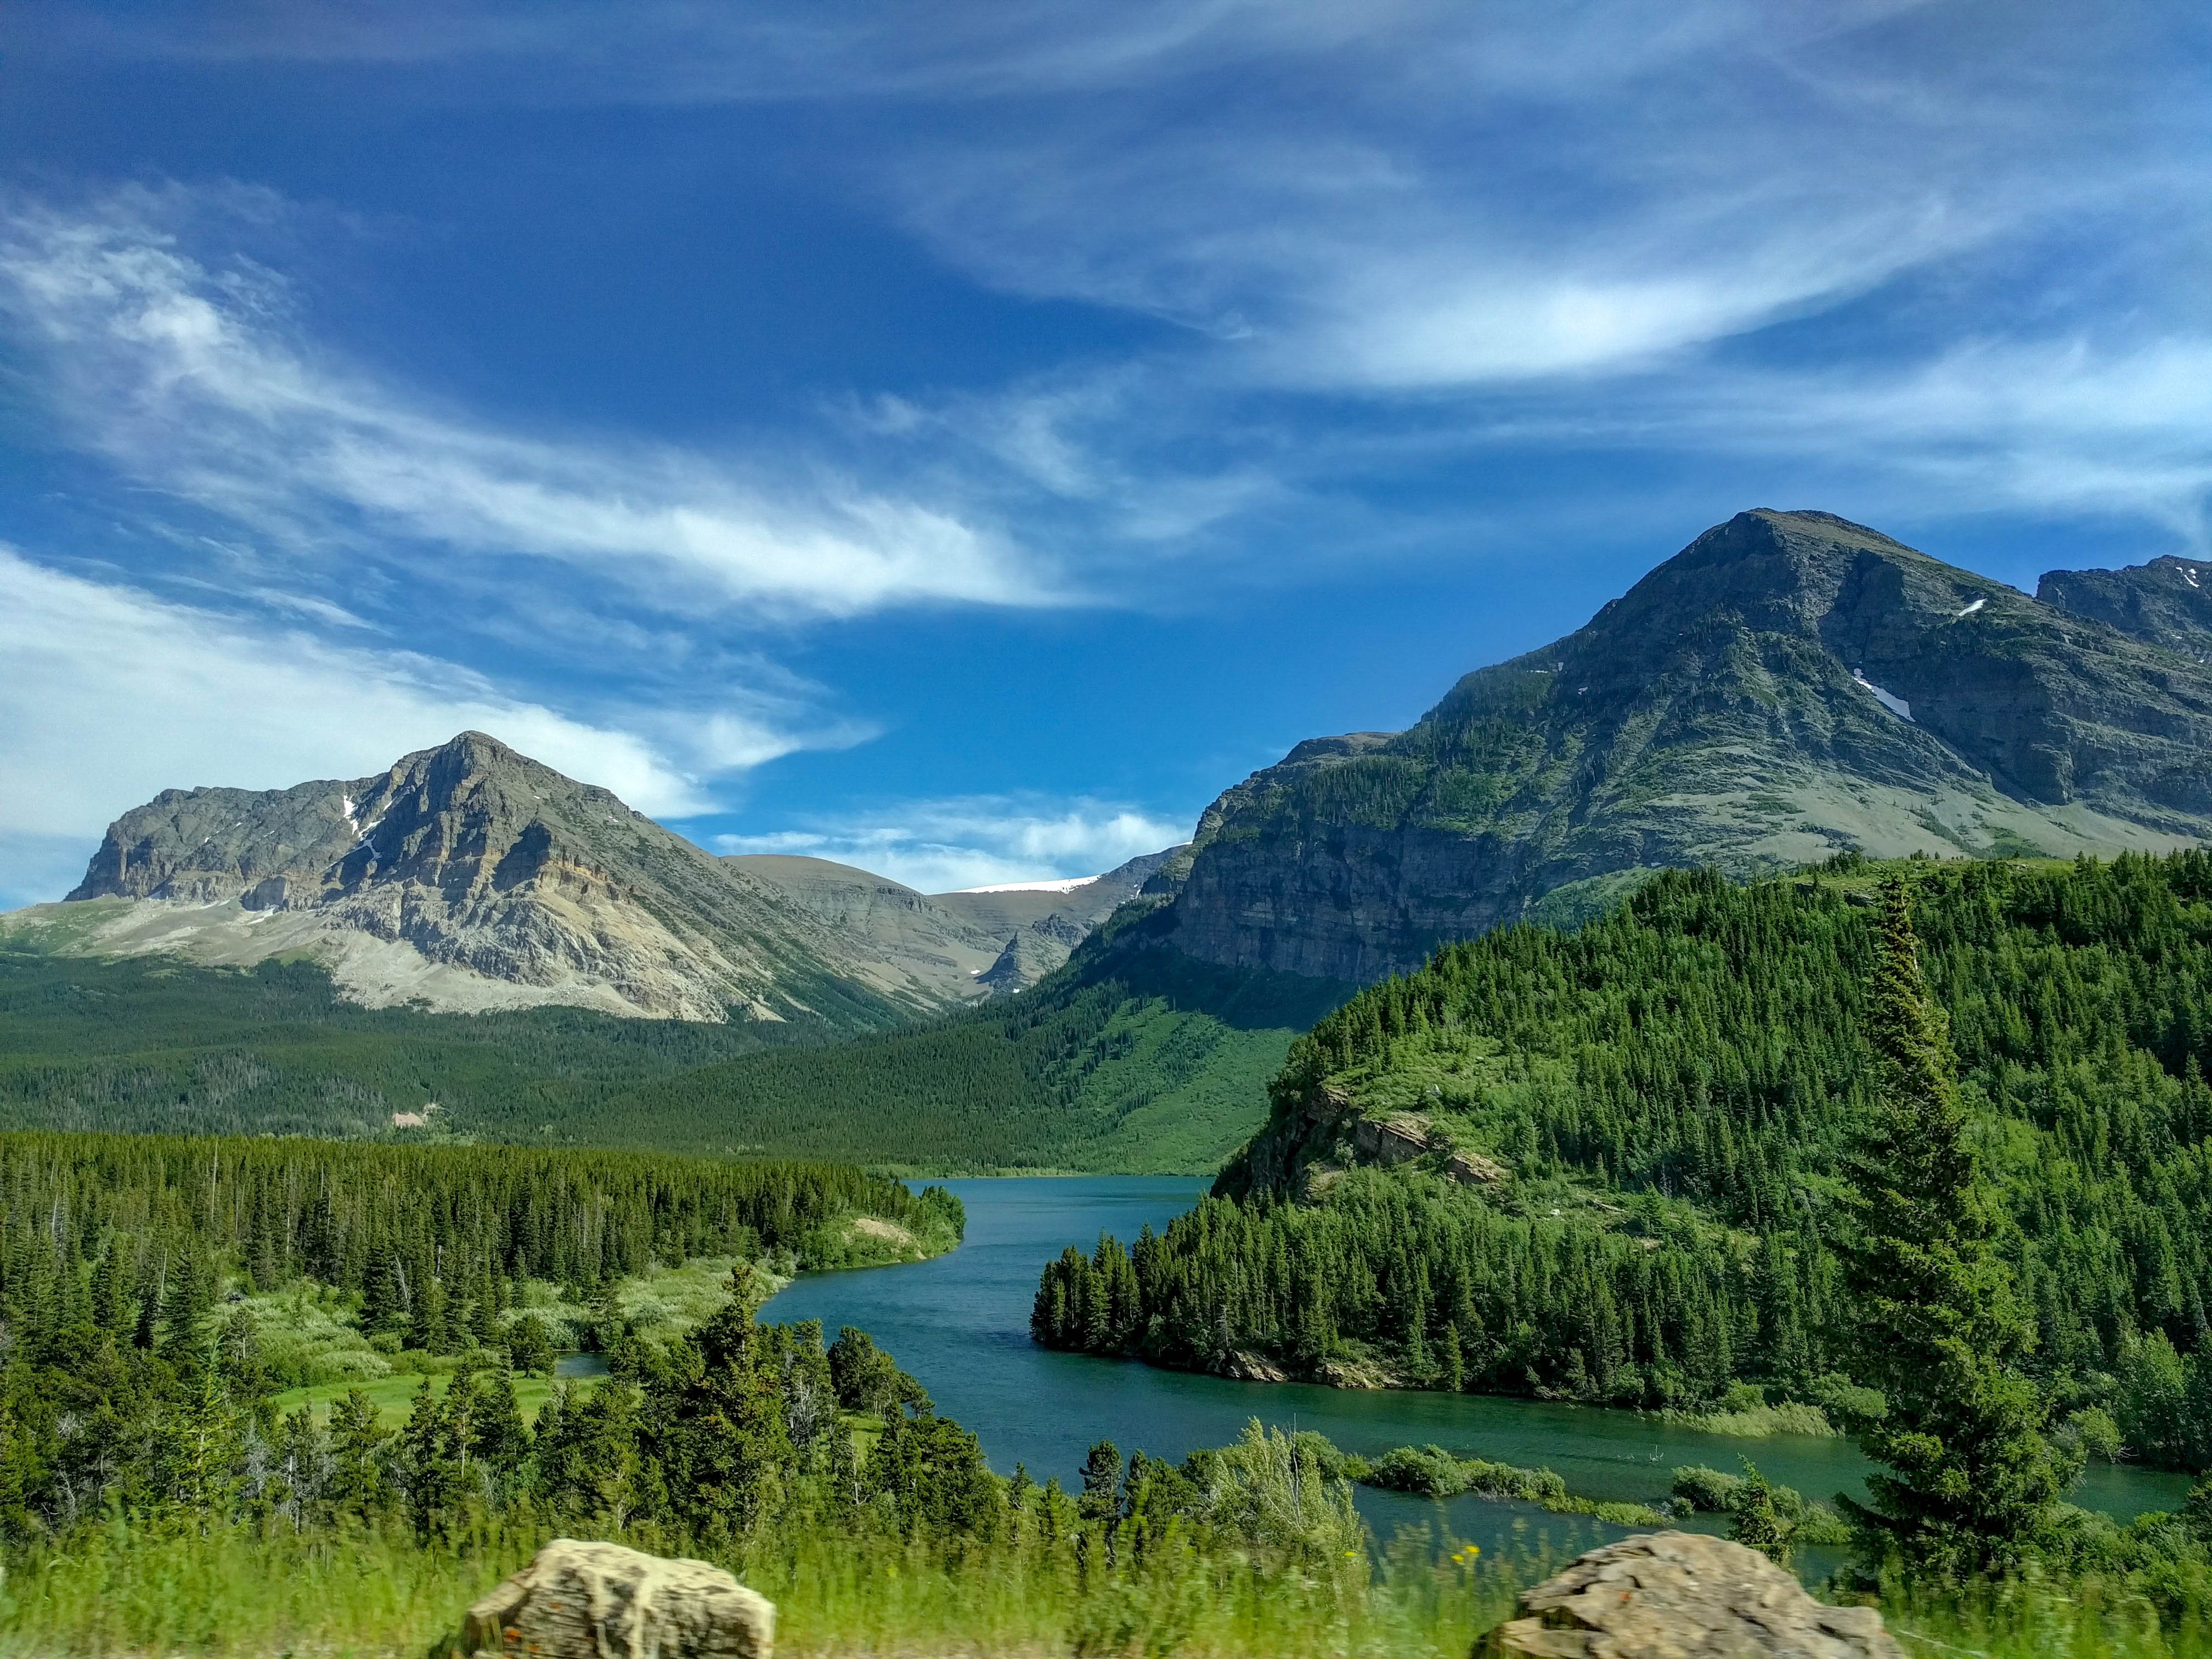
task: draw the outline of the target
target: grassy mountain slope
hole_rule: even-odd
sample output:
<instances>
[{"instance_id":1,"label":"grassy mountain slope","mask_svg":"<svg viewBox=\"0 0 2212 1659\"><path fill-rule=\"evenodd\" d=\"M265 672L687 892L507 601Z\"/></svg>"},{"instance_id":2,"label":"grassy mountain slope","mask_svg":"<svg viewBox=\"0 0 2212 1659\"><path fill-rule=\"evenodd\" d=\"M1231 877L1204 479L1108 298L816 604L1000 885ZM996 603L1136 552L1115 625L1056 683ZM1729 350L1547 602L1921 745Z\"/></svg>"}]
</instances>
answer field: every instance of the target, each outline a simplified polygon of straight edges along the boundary
<instances>
[{"instance_id":1,"label":"grassy mountain slope","mask_svg":"<svg viewBox=\"0 0 2212 1659\"><path fill-rule=\"evenodd\" d=\"M347 1136L454 1135L492 1140L825 1156L928 1170L1028 1167L1208 1171L1250 1133L1265 1112L1265 1087L1297 1031L1352 988L1192 964L1168 951L1090 952L1033 991L933 1022L830 1045L817 1029L788 1023L644 1021L562 1007L462 1015L362 1007L342 999L324 969L306 961L215 969L160 957L94 958L40 949L38 935L0 935L0 1127ZM392 1117L435 1103L428 1131L393 1129Z\"/></svg>"},{"instance_id":2,"label":"grassy mountain slope","mask_svg":"<svg viewBox=\"0 0 2212 1659\"><path fill-rule=\"evenodd\" d=\"M1266 1086L1298 1030L1352 993L1351 986L1256 970L1219 969L1131 939L1142 922L1126 921L1081 945L1070 963L1026 994L917 1027L828 1046L790 1048L744 1056L659 1079L607 1104L606 1115L650 1143L847 1157L919 1170L1033 1168L1192 1172L1209 1170L1249 1133L1264 1112Z\"/></svg>"},{"instance_id":3,"label":"grassy mountain slope","mask_svg":"<svg viewBox=\"0 0 2212 1659\"><path fill-rule=\"evenodd\" d=\"M1445 949L1424 969L1365 990L1294 1044L1265 1128L1224 1171L1214 1200L1136 1250L1054 1264L1039 1297L1040 1334L1066 1346L1141 1352L1174 1364L1664 1405L1705 1401L1746 1377L1817 1398L1842 1370L1834 1235L1840 1153L1869 1097L1868 1063L1857 1023L1872 948L1864 865L1739 888L1711 872L1670 872L1577 933L1520 926ZM2112 1398L2115 1375L2196 1350L2198 1428L2212 1436L2212 853L2069 864L1915 861L1924 969L1947 1011L1984 1161L2012 1221L2004 1243L2039 1329L2034 1363L2064 1399ZM2212 1441L2172 1457L2212 1458Z\"/></svg>"},{"instance_id":4,"label":"grassy mountain slope","mask_svg":"<svg viewBox=\"0 0 2212 1659\"><path fill-rule=\"evenodd\" d=\"M353 1136L390 1133L394 1112L419 1113L434 1102L433 1128L498 1139L602 1139L580 1129L598 1102L652 1078L801 1035L796 1027L775 1024L633 1020L584 1009L553 1008L462 1015L362 1007L340 998L327 971L313 963L266 962L247 969L206 968L155 957L112 960L50 952L17 936L0 939L0 1127Z\"/></svg>"}]
</instances>

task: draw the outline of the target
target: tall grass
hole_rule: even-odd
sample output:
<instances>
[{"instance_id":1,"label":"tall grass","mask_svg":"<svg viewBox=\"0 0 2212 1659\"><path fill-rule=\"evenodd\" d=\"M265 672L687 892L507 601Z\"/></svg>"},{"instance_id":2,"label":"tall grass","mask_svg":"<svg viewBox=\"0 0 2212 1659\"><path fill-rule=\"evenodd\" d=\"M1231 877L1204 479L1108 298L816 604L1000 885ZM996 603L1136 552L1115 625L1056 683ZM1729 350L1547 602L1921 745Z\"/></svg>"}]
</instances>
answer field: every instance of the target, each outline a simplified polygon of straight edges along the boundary
<instances>
[{"instance_id":1,"label":"tall grass","mask_svg":"<svg viewBox=\"0 0 2212 1659\"><path fill-rule=\"evenodd\" d=\"M1371 1573L1364 1552L1335 1572L1291 1567L1241 1551L1203 1550L1175 1535L1155 1542L1142 1559L1107 1559L1102 1541L945 1553L896 1540L797 1532L753 1541L731 1565L779 1607L778 1650L787 1655L1099 1654L1315 1656L1457 1655L1511 1603L1511 1574L1475 1569L1409 1544ZM518 1527L489 1528L458 1551L422 1550L403 1538L368 1535L151 1533L112 1524L16 1561L0 1589L0 1655L75 1656L417 1656L456 1626L465 1606L529 1557L545 1534Z\"/></svg>"},{"instance_id":2,"label":"tall grass","mask_svg":"<svg viewBox=\"0 0 2212 1659\"><path fill-rule=\"evenodd\" d=\"M1100 1540L947 1553L896 1540L794 1529L754 1540L727 1564L779 1606L778 1650L788 1656L1141 1656L1143 1659L1458 1659L1481 1632L1509 1615L1517 1591L1559 1565L1540 1558L1495 1562L1406 1533L1371 1564L1364 1552L1338 1571L1169 1537L1109 1561ZM131 1656L417 1659L489 1585L526 1560L547 1534L524 1524L489 1525L453 1550L424 1550L401 1536L147 1531L112 1523L14 1561L0 1587L0 1655L92 1659ZM2196 1625L2162 1629L2148 1601L2093 1583L2056 1585L2026 1581L1960 1596L1894 1593L1883 1602L1889 1626L1916 1659L2212 1659L2212 1633Z\"/></svg>"}]
</instances>

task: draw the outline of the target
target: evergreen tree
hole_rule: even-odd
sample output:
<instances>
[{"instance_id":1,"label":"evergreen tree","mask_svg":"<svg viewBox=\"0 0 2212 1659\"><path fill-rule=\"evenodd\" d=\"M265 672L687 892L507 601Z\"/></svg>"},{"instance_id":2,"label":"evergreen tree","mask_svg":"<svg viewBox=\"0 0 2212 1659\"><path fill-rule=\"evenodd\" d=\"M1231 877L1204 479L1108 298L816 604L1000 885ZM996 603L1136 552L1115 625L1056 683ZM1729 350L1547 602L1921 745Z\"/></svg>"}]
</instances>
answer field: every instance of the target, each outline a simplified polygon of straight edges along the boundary
<instances>
[{"instance_id":1,"label":"evergreen tree","mask_svg":"<svg viewBox=\"0 0 2212 1659\"><path fill-rule=\"evenodd\" d=\"M1863 1559L1875 1567L1895 1554L1913 1568L1949 1577L2004 1569L2050 1538L2059 1498L2071 1476L2041 1432L2046 1412L2033 1384L2015 1368L2033 1334L1991 1243L1997 1224L1990 1194L1978 1177L1942 1015L1929 1002L1919 970L1908 885L1899 878L1883 884L1878 951L1865 1012L1878 1086L1874 1111L1850 1164L1854 1233L1847 1251L1856 1349L1864 1378L1884 1390L1887 1415L1860 1436L1866 1454L1893 1473L1869 1476L1870 1505L1845 1500Z\"/></svg>"},{"instance_id":2,"label":"evergreen tree","mask_svg":"<svg viewBox=\"0 0 2212 1659\"><path fill-rule=\"evenodd\" d=\"M1782 1565L1789 1563L1794 1524L1778 1506L1771 1483L1747 1458L1743 1478L1729 1495L1728 1506L1731 1517L1730 1540L1757 1550Z\"/></svg>"},{"instance_id":3,"label":"evergreen tree","mask_svg":"<svg viewBox=\"0 0 2212 1659\"><path fill-rule=\"evenodd\" d=\"M328 1440L307 1407L295 1408L282 1420L272 1450L266 1495L270 1511L289 1524L295 1534L304 1530L318 1516L332 1472Z\"/></svg>"},{"instance_id":4,"label":"evergreen tree","mask_svg":"<svg viewBox=\"0 0 2212 1659\"><path fill-rule=\"evenodd\" d=\"M368 1522L384 1513L391 1503L392 1491L386 1464L391 1436L380 1425L376 1409L363 1390L354 1387L332 1407L328 1433L331 1466L324 1496L336 1516L357 1522Z\"/></svg>"},{"instance_id":5,"label":"evergreen tree","mask_svg":"<svg viewBox=\"0 0 2212 1659\"><path fill-rule=\"evenodd\" d=\"M269 1390L270 1378L264 1359L257 1325L252 1313L243 1306L235 1309L222 1326L218 1340L217 1354L225 1387L234 1400L258 1401Z\"/></svg>"},{"instance_id":6,"label":"evergreen tree","mask_svg":"<svg viewBox=\"0 0 2212 1659\"><path fill-rule=\"evenodd\" d=\"M201 1328L213 1306L215 1298L212 1265L189 1255L173 1264L161 1310L164 1326L159 1350L164 1358L181 1370L204 1357Z\"/></svg>"},{"instance_id":7,"label":"evergreen tree","mask_svg":"<svg viewBox=\"0 0 2212 1659\"><path fill-rule=\"evenodd\" d=\"M471 1457L502 1489L513 1484L531 1452L531 1435L522 1416L511 1370L502 1368L492 1371L477 1389L473 1417L469 1431L469 1451Z\"/></svg>"},{"instance_id":8,"label":"evergreen tree","mask_svg":"<svg viewBox=\"0 0 2212 1659\"><path fill-rule=\"evenodd\" d=\"M28 1541L37 1529L27 1499L37 1488L40 1476L34 1444L18 1421L8 1378L0 1376L0 1545L15 1546Z\"/></svg>"},{"instance_id":9,"label":"evergreen tree","mask_svg":"<svg viewBox=\"0 0 2212 1659\"><path fill-rule=\"evenodd\" d=\"M556 1358L544 1323L535 1313L526 1313L508 1325L506 1334L511 1369L525 1375L551 1376Z\"/></svg>"},{"instance_id":10,"label":"evergreen tree","mask_svg":"<svg viewBox=\"0 0 2212 1659\"><path fill-rule=\"evenodd\" d=\"M417 1389L408 1421L400 1433L399 1444L409 1516L418 1540L424 1543L451 1539L459 1528L468 1494L466 1423L468 1376L458 1375L447 1396L436 1395L430 1377L425 1375Z\"/></svg>"},{"instance_id":11,"label":"evergreen tree","mask_svg":"<svg viewBox=\"0 0 2212 1659\"><path fill-rule=\"evenodd\" d=\"M240 1449L240 1419L223 1383L219 1342L210 1338L202 1351L191 1355L179 1381L181 1396L177 1407L162 1420L167 1443L162 1461L170 1498L203 1529L228 1520L239 1483L235 1469Z\"/></svg>"},{"instance_id":12,"label":"evergreen tree","mask_svg":"<svg viewBox=\"0 0 2212 1659\"><path fill-rule=\"evenodd\" d=\"M1109 1439L1093 1444L1086 1456L1083 1472L1083 1494L1079 1503L1079 1512L1085 1521L1110 1521L1120 1512L1120 1490L1123 1476L1122 1457L1116 1445Z\"/></svg>"}]
</instances>

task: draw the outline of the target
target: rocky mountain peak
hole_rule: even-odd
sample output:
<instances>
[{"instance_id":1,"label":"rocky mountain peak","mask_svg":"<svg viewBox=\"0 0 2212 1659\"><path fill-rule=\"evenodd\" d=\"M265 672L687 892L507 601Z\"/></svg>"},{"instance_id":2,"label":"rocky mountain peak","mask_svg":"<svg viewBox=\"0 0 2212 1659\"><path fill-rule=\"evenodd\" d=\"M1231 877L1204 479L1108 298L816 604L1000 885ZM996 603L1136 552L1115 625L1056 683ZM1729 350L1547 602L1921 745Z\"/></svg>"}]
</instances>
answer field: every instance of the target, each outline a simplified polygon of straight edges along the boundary
<instances>
[{"instance_id":1,"label":"rocky mountain peak","mask_svg":"<svg viewBox=\"0 0 2212 1659\"><path fill-rule=\"evenodd\" d=\"M2141 565L2116 569L2053 570L2039 578L2037 599L2074 614L2104 623L2146 643L2200 661L2212 659L2212 562L2165 555Z\"/></svg>"},{"instance_id":2,"label":"rocky mountain peak","mask_svg":"<svg viewBox=\"0 0 2212 1659\"><path fill-rule=\"evenodd\" d=\"M1200 959L1359 982L1416 966L1436 944L1529 915L1571 917L1652 867L1711 862L1742 874L1805 862L1845 847L1887 855L2163 848L2212 832L2212 673L1830 513L1752 509L1707 531L1565 639L1465 677L1407 732L1310 739L1223 795L1205 814L1164 933Z\"/></svg>"},{"instance_id":3,"label":"rocky mountain peak","mask_svg":"<svg viewBox=\"0 0 2212 1659\"><path fill-rule=\"evenodd\" d=\"M810 1017L817 989L832 987L841 1014L888 1018L898 1006L933 1007L949 999L859 959L811 914L629 808L610 791L571 779L483 732L464 732L443 744L404 756L380 774L263 792L216 787L167 791L115 821L70 900L128 899L136 904L98 929L98 949L171 951L214 962L250 962L284 950L323 957L348 993L369 1004L416 998L456 1009L566 1001L627 1013L706 1019Z\"/></svg>"}]
</instances>

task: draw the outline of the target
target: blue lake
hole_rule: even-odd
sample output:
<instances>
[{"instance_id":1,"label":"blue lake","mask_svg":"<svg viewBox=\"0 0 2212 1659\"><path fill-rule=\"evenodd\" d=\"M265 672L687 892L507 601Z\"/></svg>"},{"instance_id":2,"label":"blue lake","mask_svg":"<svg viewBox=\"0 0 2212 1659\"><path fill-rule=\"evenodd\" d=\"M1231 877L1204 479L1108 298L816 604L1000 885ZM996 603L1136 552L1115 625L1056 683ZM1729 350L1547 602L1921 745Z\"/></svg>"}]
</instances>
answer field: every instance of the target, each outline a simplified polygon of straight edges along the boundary
<instances>
[{"instance_id":1,"label":"blue lake","mask_svg":"<svg viewBox=\"0 0 2212 1659\"><path fill-rule=\"evenodd\" d=\"M1632 1413L1480 1395L1250 1383L1048 1351L1030 1341L1027 1322L1041 1266L1070 1243L1089 1249L1103 1231L1130 1241L1146 1223L1157 1231L1197 1200L1206 1183L1195 1178L1116 1176L946 1181L968 1207L966 1243L929 1263L805 1276L769 1302L762 1317L776 1321L819 1319L830 1336L845 1323L866 1330L928 1389L939 1410L976 1432L994 1468L1074 1483L1086 1449L1101 1438L1171 1459L1236 1438L1248 1420L1321 1431L1344 1449L1374 1455L1401 1444L1437 1443L1459 1454L1559 1471L1574 1491L1601 1498L1655 1501L1666 1497L1674 1467L1697 1462L1734 1472L1748 1455L1770 1478L1818 1498L1859 1490L1867 1466L1848 1439L1791 1436L1747 1440L1674 1428ZM1619 1530L1524 1505L1464 1498L1446 1505L1361 1488L1360 1507L1385 1540L1401 1522L1436 1523L1488 1549L1512 1543L1578 1550ZM2179 1506L2191 1482L2184 1476L2096 1464L2074 1495L2075 1501L2122 1516Z\"/></svg>"}]
</instances>

